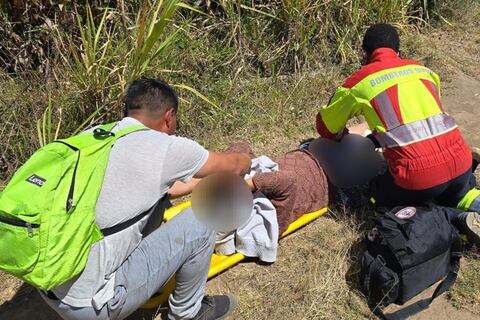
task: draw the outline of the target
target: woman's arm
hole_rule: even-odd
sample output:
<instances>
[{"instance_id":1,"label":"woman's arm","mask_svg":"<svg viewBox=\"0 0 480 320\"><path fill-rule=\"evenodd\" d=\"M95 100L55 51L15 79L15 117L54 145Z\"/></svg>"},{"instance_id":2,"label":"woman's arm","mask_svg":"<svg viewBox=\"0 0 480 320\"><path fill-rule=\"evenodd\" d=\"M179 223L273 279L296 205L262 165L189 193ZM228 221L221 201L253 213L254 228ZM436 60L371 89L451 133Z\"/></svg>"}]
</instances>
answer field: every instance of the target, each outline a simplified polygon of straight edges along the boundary
<instances>
[{"instance_id":1,"label":"woman's arm","mask_svg":"<svg viewBox=\"0 0 480 320\"><path fill-rule=\"evenodd\" d=\"M257 190L257 189L254 184L253 182L253 178L248 178L250 179L246 179L245 181L247 185L250 189L252 193L256 192Z\"/></svg>"},{"instance_id":2,"label":"woman's arm","mask_svg":"<svg viewBox=\"0 0 480 320\"><path fill-rule=\"evenodd\" d=\"M198 184L201 179L192 178L189 182L185 183L180 181L176 181L171 188L170 188L168 192L170 199L173 199L185 196L191 193L194 187Z\"/></svg>"}]
</instances>

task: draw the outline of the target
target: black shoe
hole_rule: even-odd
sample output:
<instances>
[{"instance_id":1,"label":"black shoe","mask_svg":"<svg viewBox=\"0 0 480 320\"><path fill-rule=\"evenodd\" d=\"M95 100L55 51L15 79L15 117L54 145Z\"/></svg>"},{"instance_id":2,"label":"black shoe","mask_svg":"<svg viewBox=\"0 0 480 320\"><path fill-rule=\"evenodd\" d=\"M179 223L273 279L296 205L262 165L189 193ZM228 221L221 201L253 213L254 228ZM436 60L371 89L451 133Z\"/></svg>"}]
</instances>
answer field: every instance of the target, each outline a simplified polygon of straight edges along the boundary
<instances>
[{"instance_id":1,"label":"black shoe","mask_svg":"<svg viewBox=\"0 0 480 320\"><path fill-rule=\"evenodd\" d=\"M214 296L205 296L202 301L202 305L200 310L193 320L219 320L224 319L231 314L237 305L237 298L233 295L218 295Z\"/></svg>"},{"instance_id":2,"label":"black shoe","mask_svg":"<svg viewBox=\"0 0 480 320\"><path fill-rule=\"evenodd\" d=\"M469 242L473 243L480 248L480 214L476 212L463 212L453 219L453 223L457 228L461 234L465 234Z\"/></svg>"}]
</instances>

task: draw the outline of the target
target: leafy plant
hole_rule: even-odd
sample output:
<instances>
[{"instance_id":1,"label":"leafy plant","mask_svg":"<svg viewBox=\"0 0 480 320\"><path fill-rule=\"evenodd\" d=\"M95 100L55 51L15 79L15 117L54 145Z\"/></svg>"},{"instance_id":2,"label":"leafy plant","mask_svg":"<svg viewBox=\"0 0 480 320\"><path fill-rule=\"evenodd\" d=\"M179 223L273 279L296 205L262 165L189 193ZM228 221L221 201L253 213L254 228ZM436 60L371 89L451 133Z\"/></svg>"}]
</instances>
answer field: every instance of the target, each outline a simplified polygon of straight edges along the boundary
<instances>
[{"instance_id":1,"label":"leafy plant","mask_svg":"<svg viewBox=\"0 0 480 320\"><path fill-rule=\"evenodd\" d=\"M159 57L163 50L171 44L178 33L178 29L168 34L162 42L162 38L166 33L166 28L176 10L181 2L177 0L167 0L163 1L159 1L152 13L150 8L145 4L137 16L135 29L136 31L133 52L130 58L130 63L127 69L128 76L125 78L128 82L137 78L145 72L152 61Z\"/></svg>"},{"instance_id":2,"label":"leafy plant","mask_svg":"<svg viewBox=\"0 0 480 320\"><path fill-rule=\"evenodd\" d=\"M180 8L186 9L202 14L202 12L178 0L155 0L152 6L146 0L139 10L133 22L128 19L118 19L125 13L108 7L104 8L100 17L96 19L92 9L87 2L84 19L76 12L78 35L74 34L68 37L68 46L63 39L67 36L59 31L58 35L58 43L63 47L68 47L63 57L64 62L81 92L85 95L85 104L82 109L87 118L75 132L79 131L84 125L90 124L113 109L119 110L123 93L127 84L147 73L153 65L161 64L162 54L175 40L181 29L171 26L174 13ZM178 86L197 94L202 100L209 101L196 90L184 84ZM119 25L128 22L133 24L125 26Z\"/></svg>"}]
</instances>

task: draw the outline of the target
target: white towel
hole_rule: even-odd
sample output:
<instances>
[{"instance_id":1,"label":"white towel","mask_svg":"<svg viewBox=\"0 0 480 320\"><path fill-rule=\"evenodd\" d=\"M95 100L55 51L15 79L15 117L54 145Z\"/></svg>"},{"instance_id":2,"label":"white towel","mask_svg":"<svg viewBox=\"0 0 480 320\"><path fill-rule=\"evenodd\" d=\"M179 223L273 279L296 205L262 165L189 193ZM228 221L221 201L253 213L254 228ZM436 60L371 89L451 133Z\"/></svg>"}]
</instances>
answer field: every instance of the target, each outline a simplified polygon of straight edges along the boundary
<instances>
[{"instance_id":1,"label":"white towel","mask_svg":"<svg viewBox=\"0 0 480 320\"><path fill-rule=\"evenodd\" d=\"M252 214L245 224L233 232L227 234L223 233L217 233L216 238L216 246L215 250L217 254L226 255L230 255L236 252L239 252L248 257L257 257L262 261L270 263L276 261L276 256L278 245L279 231L276 210L272 203L266 197L263 193L257 191L254 195ZM264 173L269 172L278 171L278 165L269 158L264 155L252 160L251 172L244 179L252 178L256 173L260 172Z\"/></svg>"}]
</instances>

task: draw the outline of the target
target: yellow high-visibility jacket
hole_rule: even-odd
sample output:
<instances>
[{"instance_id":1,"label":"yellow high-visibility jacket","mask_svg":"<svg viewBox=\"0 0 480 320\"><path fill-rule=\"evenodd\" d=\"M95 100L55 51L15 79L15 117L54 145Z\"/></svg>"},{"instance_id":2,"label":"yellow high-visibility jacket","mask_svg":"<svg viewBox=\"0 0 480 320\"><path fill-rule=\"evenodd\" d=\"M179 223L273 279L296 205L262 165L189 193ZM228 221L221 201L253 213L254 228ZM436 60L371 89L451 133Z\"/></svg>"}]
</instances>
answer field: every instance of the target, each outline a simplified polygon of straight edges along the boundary
<instances>
[{"instance_id":1,"label":"yellow high-visibility jacket","mask_svg":"<svg viewBox=\"0 0 480 320\"><path fill-rule=\"evenodd\" d=\"M357 115L363 115L378 142L385 149L384 156L388 160L390 169L397 185L409 190L418 190L430 188L442 184L463 174L471 167L472 158L470 149L464 140L453 118L443 111L440 99L440 81L438 75L415 61L400 58L394 50L387 48L380 48L374 52L369 63L346 80L342 87L338 88L328 105L322 107L317 116L317 130L321 136L332 139L339 139L346 131L345 127L348 120Z\"/></svg>"}]
</instances>

